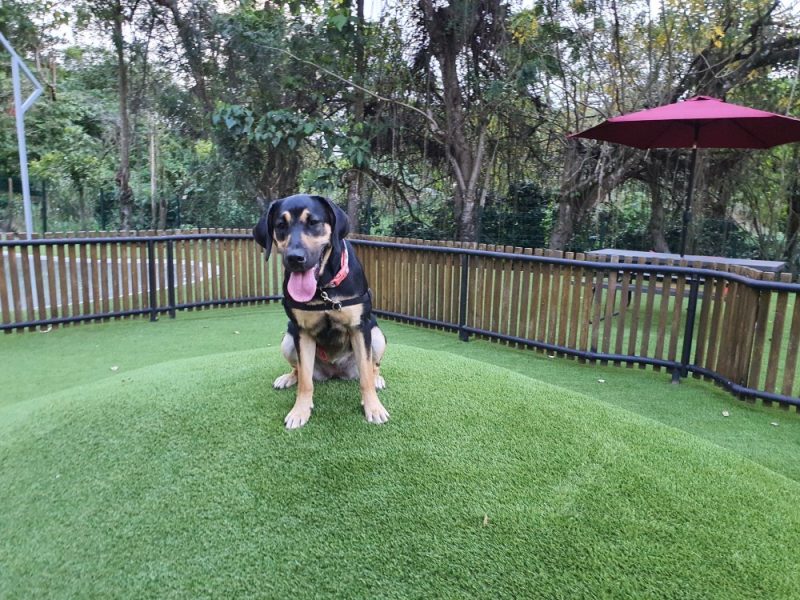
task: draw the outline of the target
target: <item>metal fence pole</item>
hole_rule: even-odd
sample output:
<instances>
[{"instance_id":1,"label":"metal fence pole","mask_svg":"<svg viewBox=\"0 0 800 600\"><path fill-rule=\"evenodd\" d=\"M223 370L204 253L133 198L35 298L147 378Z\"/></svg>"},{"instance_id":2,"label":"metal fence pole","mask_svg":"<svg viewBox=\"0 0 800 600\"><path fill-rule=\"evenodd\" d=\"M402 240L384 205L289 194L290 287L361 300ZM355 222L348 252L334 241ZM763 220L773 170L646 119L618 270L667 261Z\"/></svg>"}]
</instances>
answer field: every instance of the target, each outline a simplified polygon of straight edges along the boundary
<instances>
[{"instance_id":1,"label":"metal fence pole","mask_svg":"<svg viewBox=\"0 0 800 600\"><path fill-rule=\"evenodd\" d=\"M461 262L460 293L459 304L460 302L459 319L459 339L464 342L469 341L469 334L465 329L467 317L467 299L468 287L469 265L469 255L462 253Z\"/></svg>"},{"instance_id":2,"label":"metal fence pole","mask_svg":"<svg viewBox=\"0 0 800 600\"><path fill-rule=\"evenodd\" d=\"M672 371L672 383L679 383L681 377L687 377L688 373L688 367L690 364L697 304L699 293L699 277L692 277L690 280L690 288L689 303L687 308L687 312L680 369L677 368Z\"/></svg>"},{"instance_id":3,"label":"metal fence pole","mask_svg":"<svg viewBox=\"0 0 800 600\"><path fill-rule=\"evenodd\" d=\"M176 296L175 283L174 246L173 240L167 240L167 261L168 293L168 298L169 314L171 318L175 318L176 314Z\"/></svg>"},{"instance_id":4,"label":"metal fence pole","mask_svg":"<svg viewBox=\"0 0 800 600\"><path fill-rule=\"evenodd\" d=\"M158 313L156 287L157 284L155 266L155 244L153 240L147 240L148 276L149 295L150 311L150 321L154 322L158 320Z\"/></svg>"}]
</instances>

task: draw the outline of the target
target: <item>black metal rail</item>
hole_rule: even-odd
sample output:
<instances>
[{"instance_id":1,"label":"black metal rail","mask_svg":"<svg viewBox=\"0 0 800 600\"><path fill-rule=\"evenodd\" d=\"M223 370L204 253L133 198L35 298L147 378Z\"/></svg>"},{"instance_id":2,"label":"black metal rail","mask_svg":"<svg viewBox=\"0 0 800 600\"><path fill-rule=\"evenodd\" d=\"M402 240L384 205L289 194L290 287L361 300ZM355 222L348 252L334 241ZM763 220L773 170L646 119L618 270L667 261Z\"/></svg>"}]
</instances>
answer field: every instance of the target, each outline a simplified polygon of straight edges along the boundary
<instances>
[{"instance_id":1,"label":"black metal rail","mask_svg":"<svg viewBox=\"0 0 800 600\"><path fill-rule=\"evenodd\" d=\"M507 253L473 249L408 244L356 239L351 242L357 246L397 249L456 255L460 257L460 289L458 324L382 310L374 311L380 316L402 321L436 327L457 332L461 341L467 341L471 334L592 361L609 361L661 367L670 370L674 383L692 372L712 380L736 395L779 402L800 407L800 398L768 392L740 385L715 372L690 363L700 282L709 277L741 283L758 290L800 294L800 284L752 279L741 275L701 268L631 263L613 263ZM467 325L470 259L474 257L507 260L594 269L600 271L625 271L660 276L685 276L690 288L680 361L660 359L643 356L588 351L472 327ZM0 240L0 249L9 247L53 246L133 243L146 245L149 307L138 309L0 324L0 331L149 314L151 322L157 320L159 315L165 313L174 319L176 311L207 306L218 306L280 300L283 296L275 295L220 299L176 304L174 242L190 240L251 240L250 234L180 234L176 235L47 239L27 240ZM158 306L155 244L166 244L167 279L167 306Z\"/></svg>"}]
</instances>

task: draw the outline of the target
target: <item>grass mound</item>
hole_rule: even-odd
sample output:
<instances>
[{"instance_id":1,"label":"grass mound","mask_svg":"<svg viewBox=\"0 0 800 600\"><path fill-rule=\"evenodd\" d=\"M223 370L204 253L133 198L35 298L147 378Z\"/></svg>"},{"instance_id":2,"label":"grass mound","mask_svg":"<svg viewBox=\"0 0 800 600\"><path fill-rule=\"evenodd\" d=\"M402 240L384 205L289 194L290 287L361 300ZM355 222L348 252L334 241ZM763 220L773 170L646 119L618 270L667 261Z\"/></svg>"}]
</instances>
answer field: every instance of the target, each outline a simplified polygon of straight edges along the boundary
<instances>
[{"instance_id":1,"label":"grass mound","mask_svg":"<svg viewBox=\"0 0 800 600\"><path fill-rule=\"evenodd\" d=\"M313 420L299 432L285 432L281 421L293 402L294 391L273 391L268 384L285 368L275 348L215 355L164 363L3 408L0 418L0 597L402 597L467 596L498 597L700 597L704 598L793 597L800 585L794 554L800 543L800 485L712 444L597 401L480 362L394 344L383 368L389 388L380 395L393 417L385 427L367 425L361 417L356 382L318 384Z\"/></svg>"}]
</instances>

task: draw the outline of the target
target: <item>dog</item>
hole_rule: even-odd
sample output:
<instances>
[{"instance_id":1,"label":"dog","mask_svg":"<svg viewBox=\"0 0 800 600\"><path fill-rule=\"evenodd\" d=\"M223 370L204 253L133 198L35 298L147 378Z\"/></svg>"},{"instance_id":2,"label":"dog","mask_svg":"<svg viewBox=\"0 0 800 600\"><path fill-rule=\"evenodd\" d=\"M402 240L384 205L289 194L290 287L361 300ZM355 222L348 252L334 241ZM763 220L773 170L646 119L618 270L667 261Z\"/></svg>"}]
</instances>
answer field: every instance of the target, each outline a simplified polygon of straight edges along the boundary
<instances>
[{"instance_id":1,"label":"dog","mask_svg":"<svg viewBox=\"0 0 800 600\"><path fill-rule=\"evenodd\" d=\"M380 374L380 365L386 346L386 339L372 313L371 293L362 267L346 238L350 227L347 214L330 200L321 196L300 194L272 201L252 231L255 241L265 249L265 260L269 259L273 245L282 258L284 268L283 305L289 319L288 328L281 345L282 354L292 367L290 372L277 378L272 386L280 390L297 384L296 402L284 421L287 429L296 429L306 424L310 418L313 405L314 381L324 381L332 378L359 379L364 417L370 423L383 424L389 420L389 414L378 398L376 390L385 388L385 381Z\"/></svg>"}]
</instances>

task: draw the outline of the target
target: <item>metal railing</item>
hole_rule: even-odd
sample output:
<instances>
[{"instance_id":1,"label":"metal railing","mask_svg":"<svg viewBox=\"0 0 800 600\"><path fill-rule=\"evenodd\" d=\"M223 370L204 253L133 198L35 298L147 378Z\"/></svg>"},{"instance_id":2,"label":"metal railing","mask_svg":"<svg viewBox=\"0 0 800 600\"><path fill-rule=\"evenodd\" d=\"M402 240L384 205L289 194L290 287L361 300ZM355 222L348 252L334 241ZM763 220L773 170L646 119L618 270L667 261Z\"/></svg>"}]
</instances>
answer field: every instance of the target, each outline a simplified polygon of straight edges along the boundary
<instances>
[{"instance_id":1,"label":"metal railing","mask_svg":"<svg viewBox=\"0 0 800 600\"><path fill-rule=\"evenodd\" d=\"M684 266L610 262L458 247L353 239L373 289L375 313L380 316L454 331L464 341L479 336L589 361L614 362L669 370L674 382L691 374L713 380L736 395L799 407L797 367L800 332L800 284L762 280L745 274ZM264 263L262 251L247 232L125 237L106 237L0 241L0 329L8 331L144 315L155 321L162 313L174 318L178 310L281 300L281 273L279 260Z\"/></svg>"}]
</instances>

